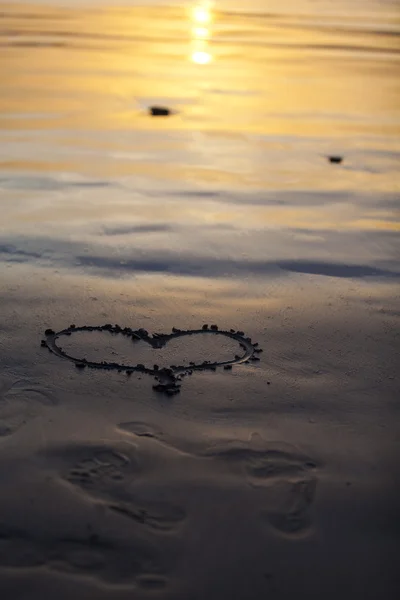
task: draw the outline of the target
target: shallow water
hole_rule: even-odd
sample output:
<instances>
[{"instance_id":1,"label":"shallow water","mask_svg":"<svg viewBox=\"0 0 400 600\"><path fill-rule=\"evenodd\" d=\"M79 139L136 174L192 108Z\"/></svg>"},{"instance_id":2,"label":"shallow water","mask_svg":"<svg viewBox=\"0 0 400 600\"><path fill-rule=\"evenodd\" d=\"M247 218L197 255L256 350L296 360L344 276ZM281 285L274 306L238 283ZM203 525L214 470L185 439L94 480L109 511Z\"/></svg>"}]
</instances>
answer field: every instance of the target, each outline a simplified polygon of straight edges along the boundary
<instances>
[{"instance_id":1,"label":"shallow water","mask_svg":"<svg viewBox=\"0 0 400 600\"><path fill-rule=\"evenodd\" d=\"M132 584L138 597L259 599L267 593L290 599L299 589L310 598L351 598L355 589L362 598L391 597L395 579L386 559L396 542L397 470L399 275L399 17L395 2L262 2L241 3L227 0L207 5L121 2L119 9L92 2L0 4L0 439L5 489L0 505L9 527L0 522L0 583L8 597L41 597L51 589L64 598L130 598ZM39 347L44 329L108 323L166 333L174 326L193 330L205 323L243 330L264 348L261 362L192 376L172 401L154 393L149 377L82 371ZM186 529L168 535L186 549L177 563L160 538L164 579L150 578L148 563L130 578L125 549L148 556L122 536L121 514L137 523L141 515L127 503L132 485L109 482L124 462L137 466L131 455L135 445L144 453L138 462L145 498L159 498L160 480L174 497L164 521L152 504L151 527L173 529L183 519ZM102 517L115 538L88 558L88 547L65 541L64 520L73 531L111 497L113 516ZM133 360L203 360L213 353L229 361L234 345L207 342L205 346L172 344L156 355L148 348ZM73 352L83 350L100 361L118 355L129 362L129 345L87 333L67 341ZM69 490L64 517L54 513L58 538L40 530L49 504L57 506L64 489ZM14 490L24 497L34 487L35 506L22 534ZM168 117L150 117L149 105L165 105L174 112ZM262 538L266 521L278 537ZM346 552L359 556L350 573ZM220 517L214 538L211 524L215 511ZM170 490L163 477L180 479ZM217 550L210 556L209 537ZM339 155L340 165L327 159ZM264 543L272 550L264 558Z\"/></svg>"},{"instance_id":2,"label":"shallow water","mask_svg":"<svg viewBox=\"0 0 400 600\"><path fill-rule=\"evenodd\" d=\"M2 229L0 242L3 267L9 262L58 267L64 272L115 276L151 273L206 277L256 275L268 286L271 280L292 271L341 276L379 275L386 279L395 270L397 217L395 210L399 179L397 171L399 147L398 73L399 51L397 22L391 14L349 16L341 21L325 15L259 15L165 7L95 8L83 9L4 5L1 22L1 54L2 92L0 103ZM177 113L169 118L151 118L146 111L150 104L166 105ZM328 163L327 156L339 154L345 158L341 166ZM341 270L342 263L355 265L355 271Z\"/></svg>"}]
</instances>

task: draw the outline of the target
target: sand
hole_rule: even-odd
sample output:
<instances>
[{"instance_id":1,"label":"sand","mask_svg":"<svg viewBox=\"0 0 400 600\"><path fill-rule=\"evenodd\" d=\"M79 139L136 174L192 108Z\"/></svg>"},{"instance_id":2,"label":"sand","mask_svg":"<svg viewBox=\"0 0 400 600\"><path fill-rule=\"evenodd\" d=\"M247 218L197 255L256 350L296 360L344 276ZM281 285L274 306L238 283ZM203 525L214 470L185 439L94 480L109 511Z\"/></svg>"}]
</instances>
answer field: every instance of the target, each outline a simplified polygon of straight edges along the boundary
<instances>
[{"instance_id":1,"label":"sand","mask_svg":"<svg viewBox=\"0 0 400 600\"><path fill-rule=\"evenodd\" d=\"M187 10L179 8L67 9L55 2L50 6L3 5L0 117L0 589L2 599L117 600L222 600L395 598L399 583L396 563L399 547L399 367L398 157L398 29L389 4L367 3L344 19L342 2L335 17L331 3L299 3L298 13L270 17L225 11L212 11L207 43ZM156 389L156 365L180 379L178 394ZM146 109L152 104L169 106L177 114L152 119ZM65 332L56 340L68 356L59 355L45 329ZM129 329L127 335L96 329L107 323ZM210 62L198 65L196 51L210 54ZM171 333L176 332L158 345L151 336ZM202 332L203 325L218 325L218 332ZM330 155L344 157L341 163L329 163ZM91 368L105 362L115 368ZM135 341L129 336L145 329Z\"/></svg>"}]
</instances>

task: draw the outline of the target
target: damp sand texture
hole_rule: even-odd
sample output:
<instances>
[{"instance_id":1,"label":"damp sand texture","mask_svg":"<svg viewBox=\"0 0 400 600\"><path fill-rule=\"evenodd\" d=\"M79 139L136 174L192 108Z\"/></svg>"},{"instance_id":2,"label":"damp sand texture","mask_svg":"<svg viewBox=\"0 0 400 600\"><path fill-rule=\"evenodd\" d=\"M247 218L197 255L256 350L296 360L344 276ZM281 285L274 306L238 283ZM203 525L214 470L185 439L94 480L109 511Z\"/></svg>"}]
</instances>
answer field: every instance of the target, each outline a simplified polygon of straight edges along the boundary
<instances>
[{"instance_id":1,"label":"damp sand texture","mask_svg":"<svg viewBox=\"0 0 400 600\"><path fill-rule=\"evenodd\" d=\"M2 600L280 600L393 599L397 597L399 455L398 414L399 249L398 190L399 133L398 18L392 2L303 0L279 2L220 0L214 5L123 0L118 8L97 1L49 0L39 5L32 1L0 4L0 593ZM168 110L168 114L152 115L152 106Z\"/></svg>"}]
</instances>

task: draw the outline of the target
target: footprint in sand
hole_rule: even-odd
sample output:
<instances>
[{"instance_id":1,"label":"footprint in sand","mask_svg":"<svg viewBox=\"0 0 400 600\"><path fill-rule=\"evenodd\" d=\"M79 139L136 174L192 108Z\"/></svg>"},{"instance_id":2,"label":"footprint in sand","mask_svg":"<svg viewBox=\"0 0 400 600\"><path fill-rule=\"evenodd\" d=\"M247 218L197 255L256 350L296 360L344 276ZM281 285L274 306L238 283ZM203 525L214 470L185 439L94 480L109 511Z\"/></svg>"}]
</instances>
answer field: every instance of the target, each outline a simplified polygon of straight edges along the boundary
<instances>
[{"instance_id":1,"label":"footprint in sand","mask_svg":"<svg viewBox=\"0 0 400 600\"><path fill-rule=\"evenodd\" d=\"M147 526L118 515L116 511L110 509L109 504L124 504L120 499L124 492L131 511L135 510L129 489L129 482L136 472L134 449L126 451L118 445L99 443L95 445L69 443L65 445L51 446L37 453L29 467L19 462L3 483L0 501L0 580L4 570L43 569L92 579L108 585L126 585L135 590L158 590L170 584L169 576L175 553L175 538L158 534L152 523ZM84 484L68 481L74 468L90 473L92 480L89 488ZM29 509L26 513L26 501L29 501Z\"/></svg>"},{"instance_id":2,"label":"footprint in sand","mask_svg":"<svg viewBox=\"0 0 400 600\"><path fill-rule=\"evenodd\" d=\"M123 518L157 531L172 531L186 516L187 511L164 498L160 499L160 490L147 485L145 490L138 486L136 481L141 474L141 468L135 453L136 449L132 445L126 452L111 447L98 445L94 447L84 445L57 450L57 454L64 462L66 457L79 458L71 466L61 470L61 477L71 484L80 488L89 497L109 510Z\"/></svg>"},{"instance_id":3,"label":"footprint in sand","mask_svg":"<svg viewBox=\"0 0 400 600\"><path fill-rule=\"evenodd\" d=\"M277 505L275 509L270 509L266 510L261 513L262 517L277 531L284 535L291 536L305 535L311 531L312 524L311 509L315 498L317 479L313 478L292 483L288 483L286 489L282 491L282 504Z\"/></svg>"},{"instance_id":4,"label":"footprint in sand","mask_svg":"<svg viewBox=\"0 0 400 600\"><path fill-rule=\"evenodd\" d=\"M258 434L253 435L249 443L238 444L237 442L214 447L208 450L205 455L213 458L218 461L224 461L228 467L239 475L244 476L252 489L262 494L264 504L260 510L261 519L277 532L286 536L303 536L311 533L312 523L312 506L316 495L317 479L315 472L317 468L317 463L295 448L283 443L272 443L264 441Z\"/></svg>"},{"instance_id":5,"label":"footprint in sand","mask_svg":"<svg viewBox=\"0 0 400 600\"><path fill-rule=\"evenodd\" d=\"M0 437L6 437L14 433L28 422L41 414L46 407L50 407L56 405L56 400L52 394L44 388L38 386L33 382L26 380L18 380L14 382L6 381L0 382Z\"/></svg>"},{"instance_id":6,"label":"footprint in sand","mask_svg":"<svg viewBox=\"0 0 400 600\"><path fill-rule=\"evenodd\" d=\"M105 448L96 448L75 464L69 471L66 477L70 482L80 486L89 487L103 486L115 481L123 480L131 464L131 462L127 456L120 452Z\"/></svg>"},{"instance_id":7,"label":"footprint in sand","mask_svg":"<svg viewBox=\"0 0 400 600\"><path fill-rule=\"evenodd\" d=\"M283 535L292 537L309 534L312 530L312 508L316 494L317 480L316 472L319 465L308 456L289 444L265 441L259 434L253 434L249 441L240 442L236 440L229 442L217 443L205 450L200 450L199 445L192 442L193 454L189 454L186 447L185 452L187 457L191 456L197 463L192 467L201 470L199 459L203 467L203 476L213 483L213 476L221 477L226 483L229 479L234 487L244 484L248 487L253 503L263 522L275 531ZM180 451L179 440L174 440L149 423L134 421L119 424L119 429L133 435L136 439L145 437L155 444L162 444L172 449Z\"/></svg>"}]
</instances>

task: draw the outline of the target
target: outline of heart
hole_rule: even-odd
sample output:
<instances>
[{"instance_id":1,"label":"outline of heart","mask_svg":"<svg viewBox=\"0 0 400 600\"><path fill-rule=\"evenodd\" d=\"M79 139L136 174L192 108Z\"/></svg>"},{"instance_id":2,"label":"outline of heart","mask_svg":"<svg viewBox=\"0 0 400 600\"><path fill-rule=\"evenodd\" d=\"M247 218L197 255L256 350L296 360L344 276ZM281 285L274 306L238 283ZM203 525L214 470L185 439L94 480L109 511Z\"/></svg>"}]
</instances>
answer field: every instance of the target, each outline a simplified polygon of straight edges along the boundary
<instances>
[{"instance_id":1,"label":"outline of heart","mask_svg":"<svg viewBox=\"0 0 400 600\"><path fill-rule=\"evenodd\" d=\"M74 325L56 332L51 329L45 331L46 339L41 340L41 346L46 347L54 354L75 363L76 367L80 369L86 368L125 371L127 375L137 372L149 374L156 378L160 383L153 385L153 389L172 395L180 391L180 382L183 376L190 375L194 371L211 370L215 371L217 367L223 367L230 370L234 365L261 360L254 355L263 351L257 343L253 344L250 338L246 337L243 332L232 330L219 330L217 326L213 325L209 328L205 324L201 329L185 330L174 328L170 334L156 334L151 335L144 329L134 330L128 327L123 328L118 325L105 324L100 326L82 326L78 327ZM56 343L61 336L69 336L74 333L83 331L107 331L112 334L120 334L131 338L133 342L138 341L144 341L154 348L162 348L172 339L192 335L202 335L206 334L221 335L236 340L244 351L242 356L236 355L233 360L211 362L205 361L199 364L180 365L160 368L156 365L151 369L142 364L132 365L125 365L120 363L103 361L99 362L89 361L85 358L77 358L67 353Z\"/></svg>"}]
</instances>

